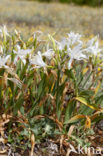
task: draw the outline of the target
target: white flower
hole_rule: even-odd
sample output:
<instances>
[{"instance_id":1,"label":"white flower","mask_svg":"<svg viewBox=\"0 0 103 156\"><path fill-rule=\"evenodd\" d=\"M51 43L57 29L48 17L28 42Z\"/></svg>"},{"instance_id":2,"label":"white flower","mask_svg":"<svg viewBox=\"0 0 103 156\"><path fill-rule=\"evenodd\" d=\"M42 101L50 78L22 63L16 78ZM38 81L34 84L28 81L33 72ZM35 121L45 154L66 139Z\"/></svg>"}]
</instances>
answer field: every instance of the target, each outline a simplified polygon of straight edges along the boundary
<instances>
[{"instance_id":1,"label":"white flower","mask_svg":"<svg viewBox=\"0 0 103 156\"><path fill-rule=\"evenodd\" d=\"M91 54L96 56L97 54L101 52L101 49L99 49L99 42L97 37L96 37L92 38L92 39L88 41L87 46L86 52L87 51L88 53L92 53Z\"/></svg>"},{"instance_id":2,"label":"white flower","mask_svg":"<svg viewBox=\"0 0 103 156\"><path fill-rule=\"evenodd\" d=\"M80 39L82 36L80 34L72 32L68 33L68 39L67 37L68 43L69 45L73 45L77 43L81 43L82 41Z\"/></svg>"},{"instance_id":3,"label":"white flower","mask_svg":"<svg viewBox=\"0 0 103 156\"><path fill-rule=\"evenodd\" d=\"M64 49L67 44L67 39L65 38L63 38L61 42L59 42L55 40L56 44L57 44L58 48L60 51L64 50Z\"/></svg>"},{"instance_id":4,"label":"white flower","mask_svg":"<svg viewBox=\"0 0 103 156\"><path fill-rule=\"evenodd\" d=\"M36 37L38 41L41 41L40 38L42 36L43 32L41 31L36 31L33 36L34 40Z\"/></svg>"},{"instance_id":5,"label":"white flower","mask_svg":"<svg viewBox=\"0 0 103 156\"><path fill-rule=\"evenodd\" d=\"M57 45L59 50L62 50L60 51L64 50L64 49L67 45L68 48L73 45L76 44L81 43L82 45L82 41L80 40L81 36L80 34L72 32L71 32L69 33L68 34L68 38L63 38L61 42L59 42L55 40L55 42Z\"/></svg>"},{"instance_id":6,"label":"white flower","mask_svg":"<svg viewBox=\"0 0 103 156\"><path fill-rule=\"evenodd\" d=\"M7 29L5 25L0 29L0 31L1 37L6 36L10 36Z\"/></svg>"},{"instance_id":7,"label":"white flower","mask_svg":"<svg viewBox=\"0 0 103 156\"><path fill-rule=\"evenodd\" d=\"M71 69L71 65L74 59L77 60L82 60L87 58L86 55L83 54L84 50L82 48L82 44L78 44L78 45L73 48L74 49L69 48L68 50L68 54L70 58L69 62L68 63L68 69Z\"/></svg>"},{"instance_id":8,"label":"white flower","mask_svg":"<svg viewBox=\"0 0 103 156\"><path fill-rule=\"evenodd\" d=\"M19 51L15 51L14 49L14 53L16 54L14 61L14 63L15 65L19 58L21 59L21 60L24 64L25 66L26 62L26 58L28 54L29 56L32 50L30 49L25 49L27 50L21 49L19 45L17 45L17 50Z\"/></svg>"},{"instance_id":9,"label":"white flower","mask_svg":"<svg viewBox=\"0 0 103 156\"><path fill-rule=\"evenodd\" d=\"M45 67L46 65L42 58L41 52L39 51L37 55L36 55L31 59L30 60L30 64L35 65L36 65L36 68Z\"/></svg>"},{"instance_id":10,"label":"white flower","mask_svg":"<svg viewBox=\"0 0 103 156\"><path fill-rule=\"evenodd\" d=\"M6 65L6 64L8 60L10 57L10 55L5 56L7 57L1 57L0 55L0 68L4 68L2 67L7 68L9 67Z\"/></svg>"},{"instance_id":11,"label":"white flower","mask_svg":"<svg viewBox=\"0 0 103 156\"><path fill-rule=\"evenodd\" d=\"M54 55L54 53L53 49L48 49L47 51L42 54L42 56L46 56L45 57L50 60Z\"/></svg>"},{"instance_id":12,"label":"white flower","mask_svg":"<svg viewBox=\"0 0 103 156\"><path fill-rule=\"evenodd\" d=\"M67 40L65 38L60 42L58 42L59 51L60 49L61 51L64 50L64 49L67 44Z\"/></svg>"}]
</instances>

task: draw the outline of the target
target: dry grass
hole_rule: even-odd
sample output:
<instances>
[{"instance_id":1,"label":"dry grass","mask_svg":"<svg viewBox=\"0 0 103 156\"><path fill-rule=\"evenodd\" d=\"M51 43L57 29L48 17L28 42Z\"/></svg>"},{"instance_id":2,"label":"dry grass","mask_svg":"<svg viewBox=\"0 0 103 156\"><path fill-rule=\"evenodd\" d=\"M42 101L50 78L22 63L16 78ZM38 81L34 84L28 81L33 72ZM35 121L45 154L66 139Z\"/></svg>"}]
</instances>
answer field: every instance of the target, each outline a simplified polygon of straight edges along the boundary
<instances>
[{"instance_id":1,"label":"dry grass","mask_svg":"<svg viewBox=\"0 0 103 156\"><path fill-rule=\"evenodd\" d=\"M39 29L46 33L51 32L51 33L56 32L57 36L60 36L72 30L73 31L86 34L99 34L103 39L103 28L102 30L103 22L103 8L99 8L82 7L71 5L55 3L41 3L29 1L24 1L6 0L1 0L0 3L0 24L7 24L10 29L18 28L22 31L27 33L25 34L28 34L35 30Z\"/></svg>"}]
</instances>

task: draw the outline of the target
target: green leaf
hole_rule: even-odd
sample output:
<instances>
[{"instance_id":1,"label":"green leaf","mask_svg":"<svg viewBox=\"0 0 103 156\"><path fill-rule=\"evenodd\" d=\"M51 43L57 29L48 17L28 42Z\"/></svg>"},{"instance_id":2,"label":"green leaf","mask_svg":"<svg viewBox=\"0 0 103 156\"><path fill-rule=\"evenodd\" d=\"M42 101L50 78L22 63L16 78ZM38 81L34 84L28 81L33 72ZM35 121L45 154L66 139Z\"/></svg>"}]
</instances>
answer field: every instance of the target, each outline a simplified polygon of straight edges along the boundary
<instances>
[{"instance_id":1,"label":"green leaf","mask_svg":"<svg viewBox=\"0 0 103 156\"><path fill-rule=\"evenodd\" d=\"M70 78L74 80L75 80L75 76L71 68L71 70L66 69L65 72L65 73L68 77L69 78Z\"/></svg>"},{"instance_id":2,"label":"green leaf","mask_svg":"<svg viewBox=\"0 0 103 156\"><path fill-rule=\"evenodd\" d=\"M75 109L76 103L75 101L70 100L70 101L67 105L65 113L65 123L67 123L73 113Z\"/></svg>"},{"instance_id":3,"label":"green leaf","mask_svg":"<svg viewBox=\"0 0 103 156\"><path fill-rule=\"evenodd\" d=\"M94 110L99 110L97 108L89 104L88 103L86 99L82 97L76 97L75 100L80 101L78 102L82 103L90 108Z\"/></svg>"}]
</instances>

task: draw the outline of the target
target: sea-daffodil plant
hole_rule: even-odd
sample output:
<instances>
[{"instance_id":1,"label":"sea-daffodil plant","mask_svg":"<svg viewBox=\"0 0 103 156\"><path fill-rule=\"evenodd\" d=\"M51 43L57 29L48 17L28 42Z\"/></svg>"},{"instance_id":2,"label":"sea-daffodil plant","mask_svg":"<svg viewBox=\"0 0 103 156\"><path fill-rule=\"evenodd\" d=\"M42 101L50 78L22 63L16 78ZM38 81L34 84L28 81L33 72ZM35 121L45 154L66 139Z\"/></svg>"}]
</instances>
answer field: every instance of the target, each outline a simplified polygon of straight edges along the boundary
<instances>
[{"instance_id":1,"label":"sea-daffodil plant","mask_svg":"<svg viewBox=\"0 0 103 156\"><path fill-rule=\"evenodd\" d=\"M46 124L51 124L50 126L54 133L58 131L64 135L68 132L70 126L73 122L76 123L80 119L82 119L82 124L84 123L86 128L90 128L92 119L95 121L95 118L102 115L103 109L103 95L102 91L103 81L102 82L103 68L102 51L99 47L98 37L96 37L88 41L88 42L81 39L81 35L71 32L65 37L60 41L56 41L53 37L49 36L50 41L44 42L41 38L37 39L37 33L35 33L31 40L27 41L23 41L17 31L9 34L5 26L0 29L1 38L0 47L1 47L0 52L0 97L1 113L9 113L16 118L16 116L19 123L20 121L19 129L26 129L30 132L34 133L39 139L38 135L44 134L44 128L42 128L44 125L46 128ZM49 119L40 123L44 124L40 130L36 127L35 131L35 124L37 127L37 119L39 123L43 118ZM89 127L87 124L87 119L89 122ZM18 120L20 115L22 119ZM11 122L15 122L12 119ZM96 60L95 63L92 61ZM48 121L52 120L52 122Z\"/></svg>"}]
</instances>

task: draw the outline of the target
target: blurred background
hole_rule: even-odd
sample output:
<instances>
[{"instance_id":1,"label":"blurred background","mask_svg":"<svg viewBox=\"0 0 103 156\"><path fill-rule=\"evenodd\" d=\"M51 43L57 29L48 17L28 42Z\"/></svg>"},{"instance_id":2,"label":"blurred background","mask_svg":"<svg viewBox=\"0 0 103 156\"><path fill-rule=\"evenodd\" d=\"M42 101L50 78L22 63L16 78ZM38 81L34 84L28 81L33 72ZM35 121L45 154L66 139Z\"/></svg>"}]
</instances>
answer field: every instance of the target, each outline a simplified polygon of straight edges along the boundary
<instances>
[{"instance_id":1,"label":"blurred background","mask_svg":"<svg viewBox=\"0 0 103 156\"><path fill-rule=\"evenodd\" d=\"M71 31L78 32L87 35L87 36L99 34L102 40L103 38L103 9L102 4L103 6L103 0L31 0L0 0L0 25L6 24L9 30L13 30L16 29L22 32L24 36L27 36L33 33L34 31L39 30L43 31L46 34L50 33L51 34L55 33L55 37L60 37Z\"/></svg>"}]
</instances>

